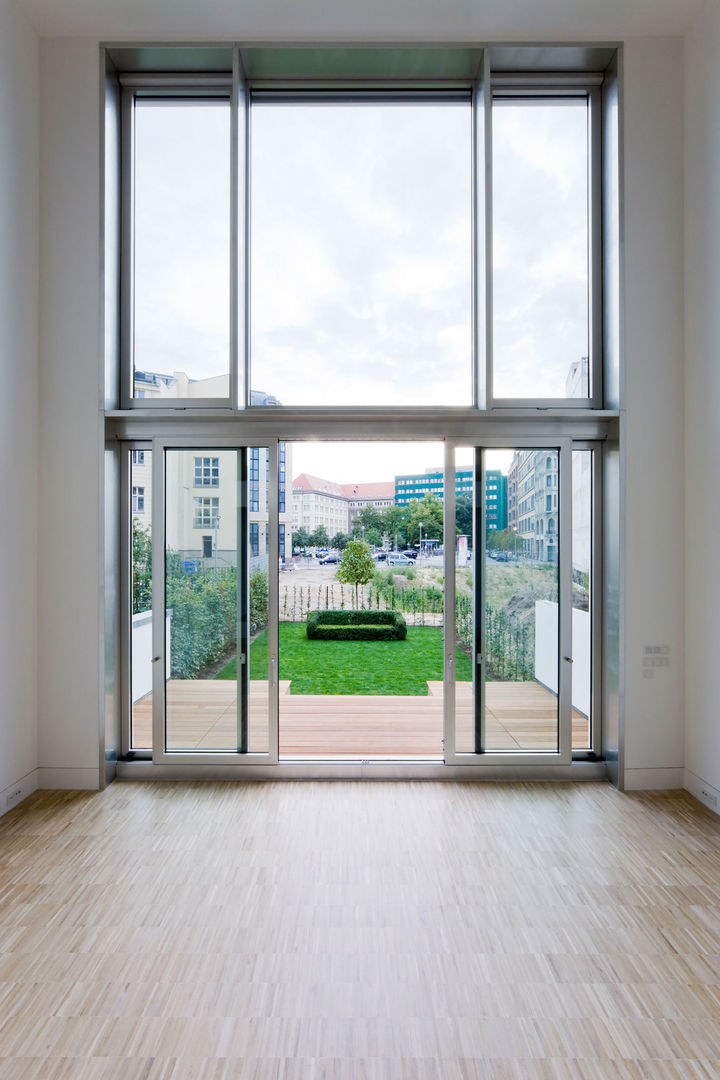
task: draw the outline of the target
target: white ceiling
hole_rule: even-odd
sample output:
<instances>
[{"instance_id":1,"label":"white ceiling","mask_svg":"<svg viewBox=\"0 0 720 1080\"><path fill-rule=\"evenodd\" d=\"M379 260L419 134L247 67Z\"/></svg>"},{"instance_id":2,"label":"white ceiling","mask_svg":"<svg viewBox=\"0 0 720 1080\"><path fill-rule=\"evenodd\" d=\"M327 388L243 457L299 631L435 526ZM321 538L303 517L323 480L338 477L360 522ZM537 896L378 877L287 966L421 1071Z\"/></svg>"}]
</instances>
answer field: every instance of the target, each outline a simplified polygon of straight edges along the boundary
<instances>
[{"instance_id":1,"label":"white ceiling","mask_svg":"<svg viewBox=\"0 0 720 1080\"><path fill-rule=\"evenodd\" d=\"M248 41L381 41L554 40L559 41L601 39L611 41L634 35L683 35L704 3L718 0L16 0L42 36L77 36L111 40L143 40L148 41L238 39Z\"/></svg>"}]
</instances>

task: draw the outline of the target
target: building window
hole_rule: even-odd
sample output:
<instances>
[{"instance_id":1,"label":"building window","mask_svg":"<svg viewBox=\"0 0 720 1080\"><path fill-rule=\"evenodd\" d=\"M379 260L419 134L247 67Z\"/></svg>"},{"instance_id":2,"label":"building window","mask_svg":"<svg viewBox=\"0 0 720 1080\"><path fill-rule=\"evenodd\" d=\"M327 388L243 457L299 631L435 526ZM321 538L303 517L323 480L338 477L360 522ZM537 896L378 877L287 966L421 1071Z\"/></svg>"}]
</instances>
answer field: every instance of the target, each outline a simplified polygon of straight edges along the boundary
<instances>
[{"instance_id":1,"label":"building window","mask_svg":"<svg viewBox=\"0 0 720 1080\"><path fill-rule=\"evenodd\" d=\"M132 513L144 513L145 505L145 488L142 486L132 486Z\"/></svg>"},{"instance_id":2,"label":"building window","mask_svg":"<svg viewBox=\"0 0 720 1080\"><path fill-rule=\"evenodd\" d=\"M249 526L249 538L250 554L253 556L259 556L259 524L255 522L251 522Z\"/></svg>"},{"instance_id":3,"label":"building window","mask_svg":"<svg viewBox=\"0 0 720 1080\"><path fill-rule=\"evenodd\" d=\"M219 487L219 458L215 457L194 457L194 487Z\"/></svg>"},{"instance_id":4,"label":"building window","mask_svg":"<svg viewBox=\"0 0 720 1080\"><path fill-rule=\"evenodd\" d=\"M145 461L145 450L133 450L131 454L132 465L144 465Z\"/></svg>"},{"instance_id":5,"label":"building window","mask_svg":"<svg viewBox=\"0 0 720 1080\"><path fill-rule=\"evenodd\" d=\"M193 528L214 529L219 527L219 499L216 497L195 497L193 501Z\"/></svg>"},{"instance_id":6,"label":"building window","mask_svg":"<svg viewBox=\"0 0 720 1080\"><path fill-rule=\"evenodd\" d=\"M251 512L259 513L259 486L260 468L259 464L260 448L256 447L252 447L249 452L248 475L248 485L249 489L248 494L249 508Z\"/></svg>"}]
</instances>

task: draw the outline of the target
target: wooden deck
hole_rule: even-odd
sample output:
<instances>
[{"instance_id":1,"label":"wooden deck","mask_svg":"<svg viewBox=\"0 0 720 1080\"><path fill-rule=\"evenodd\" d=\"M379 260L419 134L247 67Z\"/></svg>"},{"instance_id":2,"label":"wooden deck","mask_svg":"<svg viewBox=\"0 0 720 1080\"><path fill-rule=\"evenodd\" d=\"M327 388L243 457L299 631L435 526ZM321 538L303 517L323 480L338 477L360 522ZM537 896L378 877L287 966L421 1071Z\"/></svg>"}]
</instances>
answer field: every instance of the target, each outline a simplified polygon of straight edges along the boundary
<instances>
[{"instance_id":1,"label":"wooden deck","mask_svg":"<svg viewBox=\"0 0 720 1080\"><path fill-rule=\"evenodd\" d=\"M289 681L280 682L280 756L443 757L443 683L428 682L428 696L291 695ZM233 681L197 680L170 680L167 689L168 750L233 750L236 745L236 687ZM557 742L557 700L551 692L536 682L499 682L486 685L486 726L488 750L553 750ZM249 750L267 752L267 681L251 682L249 709ZM472 684L459 682L456 687L457 751L472 752ZM135 747L150 747L152 699L150 695L133 706ZM588 747L588 720L580 714L573 713L573 747L579 749Z\"/></svg>"}]
</instances>

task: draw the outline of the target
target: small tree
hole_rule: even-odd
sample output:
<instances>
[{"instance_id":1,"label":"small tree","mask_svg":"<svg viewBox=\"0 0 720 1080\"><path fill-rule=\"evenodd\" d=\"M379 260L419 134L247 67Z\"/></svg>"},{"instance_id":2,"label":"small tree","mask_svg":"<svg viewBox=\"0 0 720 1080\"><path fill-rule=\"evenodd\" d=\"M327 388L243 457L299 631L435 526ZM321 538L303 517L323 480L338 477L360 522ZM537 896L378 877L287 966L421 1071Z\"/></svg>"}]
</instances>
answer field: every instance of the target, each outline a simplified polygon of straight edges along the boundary
<instances>
[{"instance_id":1,"label":"small tree","mask_svg":"<svg viewBox=\"0 0 720 1080\"><path fill-rule=\"evenodd\" d=\"M368 583L373 578L375 571L375 564L372 558L368 544L360 540L350 540L347 545L337 572L338 581L355 586L355 608L359 609L359 585Z\"/></svg>"},{"instance_id":2,"label":"small tree","mask_svg":"<svg viewBox=\"0 0 720 1080\"><path fill-rule=\"evenodd\" d=\"M349 535L338 531L332 538L330 542L333 548L339 551L343 551L346 547L350 537Z\"/></svg>"}]
</instances>

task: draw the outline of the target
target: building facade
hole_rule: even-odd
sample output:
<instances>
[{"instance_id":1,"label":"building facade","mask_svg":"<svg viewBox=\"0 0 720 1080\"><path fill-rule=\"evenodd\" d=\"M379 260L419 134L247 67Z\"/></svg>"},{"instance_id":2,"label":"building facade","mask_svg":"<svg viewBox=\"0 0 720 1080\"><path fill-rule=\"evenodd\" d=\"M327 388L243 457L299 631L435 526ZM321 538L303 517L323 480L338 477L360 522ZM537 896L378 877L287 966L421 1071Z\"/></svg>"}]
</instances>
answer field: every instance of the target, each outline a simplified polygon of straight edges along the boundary
<instances>
[{"instance_id":1,"label":"building facade","mask_svg":"<svg viewBox=\"0 0 720 1080\"><path fill-rule=\"evenodd\" d=\"M558 563L558 454L555 449L515 451L511 472L517 476L517 522L511 525L522 539L525 556L543 562Z\"/></svg>"}]
</instances>

